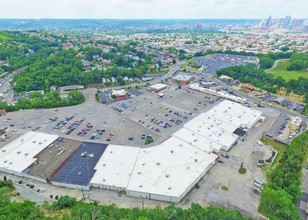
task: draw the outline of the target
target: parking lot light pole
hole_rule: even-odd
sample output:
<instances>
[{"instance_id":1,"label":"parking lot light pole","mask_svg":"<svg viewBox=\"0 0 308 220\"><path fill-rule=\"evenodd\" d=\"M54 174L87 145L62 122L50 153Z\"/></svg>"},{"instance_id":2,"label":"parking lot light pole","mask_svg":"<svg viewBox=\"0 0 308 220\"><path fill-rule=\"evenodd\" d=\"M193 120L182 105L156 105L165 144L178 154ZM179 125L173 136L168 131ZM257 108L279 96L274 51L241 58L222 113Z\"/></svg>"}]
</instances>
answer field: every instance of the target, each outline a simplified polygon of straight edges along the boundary
<instances>
[{"instance_id":1,"label":"parking lot light pole","mask_svg":"<svg viewBox=\"0 0 308 220\"><path fill-rule=\"evenodd\" d=\"M231 182L231 178L230 180L227 187L229 189Z\"/></svg>"}]
</instances>

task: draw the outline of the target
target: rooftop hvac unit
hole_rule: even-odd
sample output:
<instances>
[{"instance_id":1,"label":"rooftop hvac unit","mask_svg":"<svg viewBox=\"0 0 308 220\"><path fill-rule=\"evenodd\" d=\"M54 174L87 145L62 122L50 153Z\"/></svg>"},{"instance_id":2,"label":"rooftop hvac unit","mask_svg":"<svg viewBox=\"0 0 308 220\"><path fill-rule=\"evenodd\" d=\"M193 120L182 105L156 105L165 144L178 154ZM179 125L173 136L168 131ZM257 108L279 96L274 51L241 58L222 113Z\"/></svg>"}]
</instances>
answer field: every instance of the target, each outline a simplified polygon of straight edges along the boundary
<instances>
[{"instance_id":1,"label":"rooftop hvac unit","mask_svg":"<svg viewBox=\"0 0 308 220\"><path fill-rule=\"evenodd\" d=\"M198 162L198 159L194 159L195 162Z\"/></svg>"},{"instance_id":2,"label":"rooftop hvac unit","mask_svg":"<svg viewBox=\"0 0 308 220\"><path fill-rule=\"evenodd\" d=\"M22 151L18 151L17 154L20 154L21 152Z\"/></svg>"},{"instance_id":3,"label":"rooftop hvac unit","mask_svg":"<svg viewBox=\"0 0 308 220\"><path fill-rule=\"evenodd\" d=\"M190 166L187 166L186 169L190 169Z\"/></svg>"},{"instance_id":4,"label":"rooftop hvac unit","mask_svg":"<svg viewBox=\"0 0 308 220\"><path fill-rule=\"evenodd\" d=\"M180 144L179 147L182 147L182 144Z\"/></svg>"},{"instance_id":5,"label":"rooftop hvac unit","mask_svg":"<svg viewBox=\"0 0 308 220\"><path fill-rule=\"evenodd\" d=\"M145 166L145 163L143 163L142 166Z\"/></svg>"},{"instance_id":6,"label":"rooftop hvac unit","mask_svg":"<svg viewBox=\"0 0 308 220\"><path fill-rule=\"evenodd\" d=\"M159 166L160 164L160 162L155 163Z\"/></svg>"},{"instance_id":7,"label":"rooftop hvac unit","mask_svg":"<svg viewBox=\"0 0 308 220\"><path fill-rule=\"evenodd\" d=\"M33 142L32 140L32 143L36 143L35 139Z\"/></svg>"},{"instance_id":8,"label":"rooftop hvac unit","mask_svg":"<svg viewBox=\"0 0 308 220\"><path fill-rule=\"evenodd\" d=\"M110 153L113 153L113 151L110 151Z\"/></svg>"},{"instance_id":9,"label":"rooftop hvac unit","mask_svg":"<svg viewBox=\"0 0 308 220\"><path fill-rule=\"evenodd\" d=\"M82 173L83 172L78 172L78 175L81 175Z\"/></svg>"},{"instance_id":10,"label":"rooftop hvac unit","mask_svg":"<svg viewBox=\"0 0 308 220\"><path fill-rule=\"evenodd\" d=\"M172 188L173 187L168 187L168 190L171 190Z\"/></svg>"},{"instance_id":11,"label":"rooftop hvac unit","mask_svg":"<svg viewBox=\"0 0 308 220\"><path fill-rule=\"evenodd\" d=\"M142 172L138 172L138 175L142 174L140 173Z\"/></svg>"},{"instance_id":12,"label":"rooftop hvac unit","mask_svg":"<svg viewBox=\"0 0 308 220\"><path fill-rule=\"evenodd\" d=\"M41 143L43 142L39 142L39 145L43 144Z\"/></svg>"},{"instance_id":13,"label":"rooftop hvac unit","mask_svg":"<svg viewBox=\"0 0 308 220\"><path fill-rule=\"evenodd\" d=\"M102 180L104 183L106 181L104 177Z\"/></svg>"},{"instance_id":14,"label":"rooftop hvac unit","mask_svg":"<svg viewBox=\"0 0 308 220\"><path fill-rule=\"evenodd\" d=\"M4 150L3 148L2 152L6 152L5 148Z\"/></svg>"},{"instance_id":15,"label":"rooftop hvac unit","mask_svg":"<svg viewBox=\"0 0 308 220\"><path fill-rule=\"evenodd\" d=\"M5 160L4 163L7 163L7 160Z\"/></svg>"},{"instance_id":16,"label":"rooftop hvac unit","mask_svg":"<svg viewBox=\"0 0 308 220\"><path fill-rule=\"evenodd\" d=\"M21 139L21 142L25 141L23 140L25 139Z\"/></svg>"},{"instance_id":17,"label":"rooftop hvac unit","mask_svg":"<svg viewBox=\"0 0 308 220\"><path fill-rule=\"evenodd\" d=\"M168 178L169 178L169 174L166 174L165 177Z\"/></svg>"},{"instance_id":18,"label":"rooftop hvac unit","mask_svg":"<svg viewBox=\"0 0 308 220\"><path fill-rule=\"evenodd\" d=\"M9 163L10 165L14 163L12 162Z\"/></svg>"},{"instance_id":19,"label":"rooftop hvac unit","mask_svg":"<svg viewBox=\"0 0 308 220\"><path fill-rule=\"evenodd\" d=\"M139 184L139 188L142 188L144 186L140 185Z\"/></svg>"},{"instance_id":20,"label":"rooftop hvac unit","mask_svg":"<svg viewBox=\"0 0 308 220\"><path fill-rule=\"evenodd\" d=\"M25 153L25 156L28 156L28 153Z\"/></svg>"},{"instance_id":21,"label":"rooftop hvac unit","mask_svg":"<svg viewBox=\"0 0 308 220\"><path fill-rule=\"evenodd\" d=\"M172 150L169 152L172 154L175 152Z\"/></svg>"}]
</instances>

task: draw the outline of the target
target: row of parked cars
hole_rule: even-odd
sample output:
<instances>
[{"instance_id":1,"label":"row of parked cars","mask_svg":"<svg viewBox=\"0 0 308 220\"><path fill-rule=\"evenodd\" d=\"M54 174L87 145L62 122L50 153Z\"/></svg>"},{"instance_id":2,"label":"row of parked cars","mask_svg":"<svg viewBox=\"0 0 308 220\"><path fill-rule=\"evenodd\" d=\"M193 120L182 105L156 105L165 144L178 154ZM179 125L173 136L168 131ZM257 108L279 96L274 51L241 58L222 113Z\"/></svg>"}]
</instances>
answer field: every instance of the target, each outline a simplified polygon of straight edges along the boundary
<instances>
[{"instance_id":1,"label":"row of parked cars","mask_svg":"<svg viewBox=\"0 0 308 220\"><path fill-rule=\"evenodd\" d=\"M114 106L111 106L112 109L120 113L121 113L123 112L124 111Z\"/></svg>"},{"instance_id":2,"label":"row of parked cars","mask_svg":"<svg viewBox=\"0 0 308 220\"><path fill-rule=\"evenodd\" d=\"M67 122L68 122L74 118L76 114L73 115L69 117L66 117L64 118L56 124L56 125L52 127L52 130L58 130L63 127L63 126L67 124ZM51 123L52 122L55 122L58 118L56 117L54 118L50 118Z\"/></svg>"},{"instance_id":3,"label":"row of parked cars","mask_svg":"<svg viewBox=\"0 0 308 220\"><path fill-rule=\"evenodd\" d=\"M87 123L84 128L77 133L78 136L85 136L88 132L89 131L93 128L93 125L91 123Z\"/></svg>"},{"instance_id":4,"label":"row of parked cars","mask_svg":"<svg viewBox=\"0 0 308 220\"><path fill-rule=\"evenodd\" d=\"M97 130L91 135L90 139L92 140L96 139L100 137L104 134L105 130Z\"/></svg>"}]
</instances>

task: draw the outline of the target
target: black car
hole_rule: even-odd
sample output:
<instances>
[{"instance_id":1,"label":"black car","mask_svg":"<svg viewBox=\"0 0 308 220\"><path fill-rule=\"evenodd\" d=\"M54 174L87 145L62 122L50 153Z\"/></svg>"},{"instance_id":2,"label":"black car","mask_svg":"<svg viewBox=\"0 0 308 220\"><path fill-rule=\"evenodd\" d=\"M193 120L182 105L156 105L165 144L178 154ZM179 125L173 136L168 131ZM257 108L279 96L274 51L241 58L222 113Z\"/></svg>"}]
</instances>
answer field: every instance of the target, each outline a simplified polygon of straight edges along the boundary
<instances>
[{"instance_id":1,"label":"black car","mask_svg":"<svg viewBox=\"0 0 308 220\"><path fill-rule=\"evenodd\" d=\"M263 162L264 164L264 160L260 159L262 160L257 161L262 164Z\"/></svg>"},{"instance_id":2,"label":"black car","mask_svg":"<svg viewBox=\"0 0 308 220\"><path fill-rule=\"evenodd\" d=\"M217 160L218 163L225 163L221 160Z\"/></svg>"}]
</instances>

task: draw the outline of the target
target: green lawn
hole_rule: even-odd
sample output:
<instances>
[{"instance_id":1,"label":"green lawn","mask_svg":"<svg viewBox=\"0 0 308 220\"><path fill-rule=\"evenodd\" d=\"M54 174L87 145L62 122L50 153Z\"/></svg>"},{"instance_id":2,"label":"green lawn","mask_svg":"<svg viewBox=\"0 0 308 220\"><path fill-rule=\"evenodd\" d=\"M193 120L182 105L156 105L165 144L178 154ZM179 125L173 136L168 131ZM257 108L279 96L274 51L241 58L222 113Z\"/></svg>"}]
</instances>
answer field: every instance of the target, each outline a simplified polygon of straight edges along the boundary
<instances>
[{"instance_id":1,"label":"green lawn","mask_svg":"<svg viewBox=\"0 0 308 220\"><path fill-rule=\"evenodd\" d=\"M305 70L299 71L287 71L288 60L282 60L278 62L278 64L275 69L267 72L269 73L276 77L280 76L286 80L287 81L292 80L290 79L295 79L295 80L299 78L300 77L307 78L308 80L308 72L303 71Z\"/></svg>"}]
</instances>

